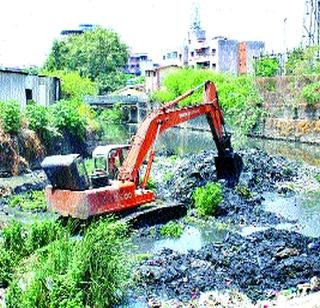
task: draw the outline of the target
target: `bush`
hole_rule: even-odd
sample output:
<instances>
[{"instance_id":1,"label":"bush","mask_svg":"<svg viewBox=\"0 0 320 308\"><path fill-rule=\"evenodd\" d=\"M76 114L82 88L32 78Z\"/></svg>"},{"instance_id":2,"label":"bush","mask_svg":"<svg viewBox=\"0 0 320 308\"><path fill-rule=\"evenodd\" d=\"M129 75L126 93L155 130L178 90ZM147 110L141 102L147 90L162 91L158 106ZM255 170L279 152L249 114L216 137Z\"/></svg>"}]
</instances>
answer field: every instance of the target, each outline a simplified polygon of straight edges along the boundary
<instances>
[{"instance_id":1,"label":"bush","mask_svg":"<svg viewBox=\"0 0 320 308\"><path fill-rule=\"evenodd\" d=\"M279 70L279 65L278 60L277 58L267 57L265 58L263 58L256 60L255 65L255 72L256 76L263 77L272 77L277 75Z\"/></svg>"},{"instance_id":2,"label":"bush","mask_svg":"<svg viewBox=\"0 0 320 308\"><path fill-rule=\"evenodd\" d=\"M214 214L217 209L218 205L222 202L223 198L222 189L220 184L218 183L208 183L203 187L199 187L194 191L193 196L197 213L201 216L211 215Z\"/></svg>"},{"instance_id":3,"label":"bush","mask_svg":"<svg viewBox=\"0 0 320 308\"><path fill-rule=\"evenodd\" d=\"M8 101L4 102L0 102L0 124L3 129L6 133L17 133L19 130L21 126L21 122L22 116L20 111L20 107L18 103L14 101Z\"/></svg>"},{"instance_id":4,"label":"bush","mask_svg":"<svg viewBox=\"0 0 320 308\"><path fill-rule=\"evenodd\" d=\"M84 139L86 134L86 128L87 122L85 116L81 115L79 111L79 107L82 103L78 101L73 101L61 100L55 104L50 107L50 112L52 116L53 125L58 128L62 132L66 131L75 136L81 138L79 139Z\"/></svg>"},{"instance_id":5,"label":"bush","mask_svg":"<svg viewBox=\"0 0 320 308\"><path fill-rule=\"evenodd\" d=\"M320 81L316 82L314 82L304 87L303 88L301 94L302 96L306 101L309 105L314 105L318 103L320 103Z\"/></svg>"},{"instance_id":6,"label":"bush","mask_svg":"<svg viewBox=\"0 0 320 308\"><path fill-rule=\"evenodd\" d=\"M184 228L184 225L180 223L172 221L171 221L166 224L160 227L160 233L162 236L169 237L177 238L181 236L183 232Z\"/></svg>"},{"instance_id":7,"label":"bush","mask_svg":"<svg viewBox=\"0 0 320 308\"><path fill-rule=\"evenodd\" d=\"M7 307L109 307L120 301L124 292L128 278L128 259L124 254L127 229L126 225L108 219L92 224L82 239L74 240L66 236L60 238L39 250L22 266L18 270L6 293L6 301Z\"/></svg>"},{"instance_id":8,"label":"bush","mask_svg":"<svg viewBox=\"0 0 320 308\"><path fill-rule=\"evenodd\" d=\"M98 91L97 84L86 77L81 76L78 72L73 71L69 72L59 70L57 71L43 71L43 73L49 76L58 77L61 81L61 93L63 99L72 100L82 100L87 95L96 95Z\"/></svg>"},{"instance_id":9,"label":"bush","mask_svg":"<svg viewBox=\"0 0 320 308\"><path fill-rule=\"evenodd\" d=\"M122 110L119 104L117 104L112 108L108 109L104 109L100 114L98 119L101 124L101 125L110 124L110 123L114 124L118 124L122 122L124 115Z\"/></svg>"}]
</instances>

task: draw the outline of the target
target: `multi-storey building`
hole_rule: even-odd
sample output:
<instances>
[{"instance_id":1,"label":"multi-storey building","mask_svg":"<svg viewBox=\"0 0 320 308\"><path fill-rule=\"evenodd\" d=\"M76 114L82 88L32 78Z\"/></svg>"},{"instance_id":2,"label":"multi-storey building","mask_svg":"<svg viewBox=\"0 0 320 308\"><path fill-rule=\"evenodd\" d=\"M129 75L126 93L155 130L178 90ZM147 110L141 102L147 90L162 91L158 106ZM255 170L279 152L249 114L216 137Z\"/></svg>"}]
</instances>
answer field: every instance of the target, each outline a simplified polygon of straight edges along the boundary
<instances>
[{"instance_id":1,"label":"multi-storey building","mask_svg":"<svg viewBox=\"0 0 320 308\"><path fill-rule=\"evenodd\" d=\"M181 48L168 52L163 55L163 59L162 65L172 65L207 68L219 72L228 72L233 74L253 72L253 63L254 57L258 57L264 52L265 44L261 41L251 41L241 42L229 39L223 36L216 36L211 39L207 39L206 31L201 28L199 13L199 8L196 8L186 41Z\"/></svg>"}]
</instances>

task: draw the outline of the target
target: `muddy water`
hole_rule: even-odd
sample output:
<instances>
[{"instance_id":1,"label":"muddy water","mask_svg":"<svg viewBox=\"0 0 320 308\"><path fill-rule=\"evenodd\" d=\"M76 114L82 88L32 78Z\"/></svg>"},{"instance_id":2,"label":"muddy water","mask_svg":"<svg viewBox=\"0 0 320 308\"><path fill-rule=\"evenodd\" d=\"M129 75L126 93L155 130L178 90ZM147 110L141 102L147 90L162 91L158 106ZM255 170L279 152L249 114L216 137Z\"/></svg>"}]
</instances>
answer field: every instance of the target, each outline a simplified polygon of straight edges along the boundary
<instances>
[{"instance_id":1,"label":"muddy water","mask_svg":"<svg viewBox=\"0 0 320 308\"><path fill-rule=\"evenodd\" d=\"M165 150L173 154L182 155L190 153L197 153L203 150L211 150L215 148L211 133L207 131L194 131L184 128L173 128L162 134L158 139L156 147L158 151ZM313 145L291 142L251 138L244 140L232 140L235 147L239 146L244 147L264 149L268 153L272 155L280 155L293 160L302 161L308 164L320 167L320 147L317 145ZM112 130L107 134L104 135L102 142L115 143L125 143L136 133L137 127L136 125L132 125L128 126L121 126L113 131Z\"/></svg>"},{"instance_id":2,"label":"muddy water","mask_svg":"<svg viewBox=\"0 0 320 308\"><path fill-rule=\"evenodd\" d=\"M227 232L226 230L218 230L209 225L207 226L187 226L183 232L183 233L178 239L168 238L155 239L153 238L146 238L141 241L141 238L133 238L133 243L137 252L142 253L154 253L159 251L164 248L168 248L177 251L181 253L186 253L190 250L198 250L205 245L209 243L216 242L222 242Z\"/></svg>"}]
</instances>

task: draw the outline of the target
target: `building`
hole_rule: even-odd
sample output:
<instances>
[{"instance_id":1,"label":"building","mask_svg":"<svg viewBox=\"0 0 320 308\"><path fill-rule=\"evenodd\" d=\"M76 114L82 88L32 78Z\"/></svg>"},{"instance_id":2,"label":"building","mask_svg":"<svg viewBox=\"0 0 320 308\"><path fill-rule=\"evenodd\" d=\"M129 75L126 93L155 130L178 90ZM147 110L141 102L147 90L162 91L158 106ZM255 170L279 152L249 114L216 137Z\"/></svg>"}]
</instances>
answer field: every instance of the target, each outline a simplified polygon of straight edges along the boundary
<instances>
[{"instance_id":1,"label":"building","mask_svg":"<svg viewBox=\"0 0 320 308\"><path fill-rule=\"evenodd\" d=\"M265 46L264 42L260 41L252 41L240 42L236 40L229 39L223 36L217 36L210 39L207 39L206 31L202 29L200 21L199 7L195 7L194 14L187 37L182 47L165 53L162 59L162 66L173 65L204 68L213 70L219 72L228 72L234 74L249 73L253 72L253 66L254 58L259 56L264 52Z\"/></svg>"},{"instance_id":2,"label":"building","mask_svg":"<svg viewBox=\"0 0 320 308\"><path fill-rule=\"evenodd\" d=\"M97 29L98 25L90 24L80 24L78 28L76 29L70 29L62 30L61 33L62 36L77 35L81 34L87 31L95 31L93 30Z\"/></svg>"},{"instance_id":3,"label":"building","mask_svg":"<svg viewBox=\"0 0 320 308\"><path fill-rule=\"evenodd\" d=\"M144 75L145 71L153 68L153 63L151 59L150 60L147 53L131 53L128 60L128 64L126 65L124 69L125 73L132 74L137 76Z\"/></svg>"},{"instance_id":4,"label":"building","mask_svg":"<svg viewBox=\"0 0 320 308\"><path fill-rule=\"evenodd\" d=\"M177 65L170 65L166 66L162 66L146 70L145 73L145 90L148 94L160 89L161 83L162 82L166 75L179 68Z\"/></svg>"},{"instance_id":5,"label":"building","mask_svg":"<svg viewBox=\"0 0 320 308\"><path fill-rule=\"evenodd\" d=\"M26 106L28 101L32 100L44 106L47 106L60 99L60 80L55 77L49 77L41 75L30 74L20 69L0 67L0 101L4 101L13 100L18 102L23 110Z\"/></svg>"}]
</instances>

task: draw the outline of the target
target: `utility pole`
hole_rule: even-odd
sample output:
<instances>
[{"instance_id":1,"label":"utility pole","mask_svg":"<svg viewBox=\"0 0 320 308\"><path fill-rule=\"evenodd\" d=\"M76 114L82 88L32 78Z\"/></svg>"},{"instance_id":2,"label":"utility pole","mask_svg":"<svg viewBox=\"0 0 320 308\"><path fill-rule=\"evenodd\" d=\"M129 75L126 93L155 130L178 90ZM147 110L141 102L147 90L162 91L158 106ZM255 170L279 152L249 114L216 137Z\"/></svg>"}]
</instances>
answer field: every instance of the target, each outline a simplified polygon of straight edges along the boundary
<instances>
[{"instance_id":1,"label":"utility pole","mask_svg":"<svg viewBox=\"0 0 320 308\"><path fill-rule=\"evenodd\" d=\"M305 10L303 22L303 26L302 45L303 47L307 47L320 44L320 0L305 0Z\"/></svg>"}]
</instances>

